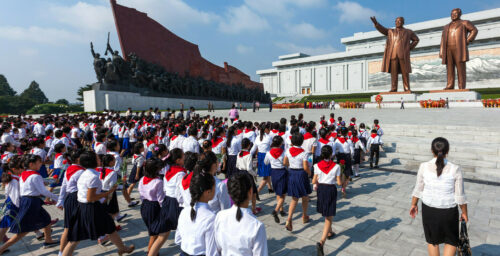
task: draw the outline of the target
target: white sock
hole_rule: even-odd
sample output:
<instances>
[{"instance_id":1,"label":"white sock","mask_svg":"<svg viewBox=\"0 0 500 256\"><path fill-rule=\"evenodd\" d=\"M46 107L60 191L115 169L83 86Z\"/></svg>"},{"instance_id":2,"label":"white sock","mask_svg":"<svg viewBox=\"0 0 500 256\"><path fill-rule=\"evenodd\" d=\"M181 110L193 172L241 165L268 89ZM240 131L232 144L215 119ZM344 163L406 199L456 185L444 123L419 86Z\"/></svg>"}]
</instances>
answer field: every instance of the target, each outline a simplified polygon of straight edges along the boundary
<instances>
[{"instance_id":1,"label":"white sock","mask_svg":"<svg viewBox=\"0 0 500 256\"><path fill-rule=\"evenodd\" d=\"M40 230L36 230L34 231L37 236L43 235L42 234L42 232L38 231Z\"/></svg>"},{"instance_id":2,"label":"white sock","mask_svg":"<svg viewBox=\"0 0 500 256\"><path fill-rule=\"evenodd\" d=\"M60 251L59 250L58 256L62 256L62 252Z\"/></svg>"},{"instance_id":3,"label":"white sock","mask_svg":"<svg viewBox=\"0 0 500 256\"><path fill-rule=\"evenodd\" d=\"M106 237L106 235L102 236L99 237L100 240L104 240Z\"/></svg>"}]
</instances>

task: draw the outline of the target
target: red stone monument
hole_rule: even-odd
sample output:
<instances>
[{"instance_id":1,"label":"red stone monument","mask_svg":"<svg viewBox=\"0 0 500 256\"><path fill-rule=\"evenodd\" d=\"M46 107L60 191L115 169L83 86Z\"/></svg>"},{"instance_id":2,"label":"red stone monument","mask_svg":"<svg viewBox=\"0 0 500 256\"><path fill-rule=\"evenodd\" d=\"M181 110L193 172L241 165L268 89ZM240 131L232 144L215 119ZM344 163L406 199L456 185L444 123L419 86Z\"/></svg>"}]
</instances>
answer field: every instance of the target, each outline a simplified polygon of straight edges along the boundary
<instances>
[{"instance_id":1,"label":"red stone monument","mask_svg":"<svg viewBox=\"0 0 500 256\"><path fill-rule=\"evenodd\" d=\"M134 9L117 4L115 0L110 0L123 57L126 59L129 53L134 53L139 57L149 62L161 65L166 71L178 73L181 76L189 75L195 77L203 77L204 79L226 84L230 85L239 83L244 84L246 88L258 88L263 90L263 84L250 80L250 77L236 68L224 62L224 68L220 67L208 61L201 56L198 46L181 38L170 31L154 20L148 17L146 13L141 12Z\"/></svg>"}]
</instances>

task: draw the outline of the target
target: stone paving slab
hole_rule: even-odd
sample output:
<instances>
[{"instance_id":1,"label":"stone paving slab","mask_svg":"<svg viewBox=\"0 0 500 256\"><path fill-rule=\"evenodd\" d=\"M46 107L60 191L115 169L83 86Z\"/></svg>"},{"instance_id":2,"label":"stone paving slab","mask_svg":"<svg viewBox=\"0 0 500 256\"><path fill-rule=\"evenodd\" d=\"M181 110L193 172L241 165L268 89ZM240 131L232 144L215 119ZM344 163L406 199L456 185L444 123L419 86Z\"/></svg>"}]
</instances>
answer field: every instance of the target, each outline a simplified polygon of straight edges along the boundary
<instances>
[{"instance_id":1,"label":"stone paving slab","mask_svg":"<svg viewBox=\"0 0 500 256\"><path fill-rule=\"evenodd\" d=\"M410 198L416 177L412 175L383 171L363 169L361 178L354 181L348 188L348 199L338 199L337 215L334 219L333 229L337 234L336 238L325 243L325 253L329 255L426 255L426 245L420 215L415 220L409 217ZM287 232L284 227L284 218L280 218L282 223L276 224L270 214L275 203L274 196L263 192L259 204L264 210L257 217L265 223L270 255L315 255L315 244L320 238L325 220L316 211L316 193L312 192L308 212L313 220L307 224L302 224L300 211L296 210L293 224L294 232ZM498 196L500 187L466 182L466 192L468 196L470 213L469 232L474 255L500 255L500 200ZM133 255L145 255L148 239L147 233L139 212L139 207L127 208L123 199L119 194L119 201L122 212L131 215L121 224L124 230L119 232L126 243L133 243L137 249ZM11 248L12 252L5 255L57 255L57 248L42 249L41 244L31 234ZM93 241L82 241L76 250L76 255L116 255L116 249L113 245L99 246ZM179 255L179 246L174 244L173 232L159 254L164 255ZM52 206L46 208L53 218L63 218L62 212ZM59 237L62 231L62 220L54 229L55 238ZM287 198L285 208L287 210L291 198ZM132 196L138 198L137 191ZM300 200L297 209L301 209Z\"/></svg>"}]
</instances>

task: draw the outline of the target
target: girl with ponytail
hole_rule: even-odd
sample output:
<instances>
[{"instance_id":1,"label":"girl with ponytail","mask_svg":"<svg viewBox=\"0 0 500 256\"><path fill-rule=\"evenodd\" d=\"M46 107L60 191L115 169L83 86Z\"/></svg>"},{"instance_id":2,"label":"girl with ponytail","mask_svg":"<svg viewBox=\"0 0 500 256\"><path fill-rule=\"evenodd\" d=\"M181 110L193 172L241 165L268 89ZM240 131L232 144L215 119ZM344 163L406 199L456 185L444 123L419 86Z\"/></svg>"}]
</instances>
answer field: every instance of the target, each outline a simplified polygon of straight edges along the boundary
<instances>
[{"instance_id":1,"label":"girl with ponytail","mask_svg":"<svg viewBox=\"0 0 500 256\"><path fill-rule=\"evenodd\" d=\"M247 175L243 173L238 173L229 178L228 185L229 193L235 204L230 208L222 211L217 214L214 225L214 234L219 254L224 255L268 255L266 230L264 224L256 218L248 207L253 193L253 187L251 178Z\"/></svg>"},{"instance_id":2,"label":"girl with ponytail","mask_svg":"<svg viewBox=\"0 0 500 256\"><path fill-rule=\"evenodd\" d=\"M236 128L237 127L233 126L228 129L227 142L227 154L228 154L226 163L227 167L227 171L226 175L228 178L236 172L236 162L238 153L241 151L241 136L237 136L236 133Z\"/></svg>"},{"instance_id":3,"label":"girl with ponytail","mask_svg":"<svg viewBox=\"0 0 500 256\"><path fill-rule=\"evenodd\" d=\"M215 192L215 179L211 174L195 167L196 170L190 180L189 190L191 197L190 206L183 209L179 217L179 224L176 233L175 240L176 244L180 245L182 251L181 255L218 255L217 251L213 231L214 220L216 215L210 208L208 202L214 198Z\"/></svg>"},{"instance_id":4,"label":"girl with ponytail","mask_svg":"<svg viewBox=\"0 0 500 256\"><path fill-rule=\"evenodd\" d=\"M430 255L439 255L439 244L444 243L444 251L449 253L449 255L454 255L459 242L459 219L468 223L468 217L467 202L464 187L462 170L459 166L448 161L446 157L449 151L449 143L445 138L439 137L433 140L431 146L431 150L434 156L432 160L422 163L418 171L416 184L412 196L412 205L410 209L410 217L415 218L418 213L418 200L422 199L422 219L425 237L428 244L428 250ZM461 217L459 218L459 214L458 205L461 209Z\"/></svg>"},{"instance_id":5,"label":"girl with ponytail","mask_svg":"<svg viewBox=\"0 0 500 256\"><path fill-rule=\"evenodd\" d=\"M266 123L262 123L260 127L260 131L259 136L255 141L251 150L251 154L253 157L256 151L257 153L257 170L258 176L262 177L262 179L257 190L257 194L267 185L269 193L274 193L271 182L271 167L269 164L265 164L264 160L266 155L269 151L273 136L270 135L270 128L269 130L270 125Z\"/></svg>"},{"instance_id":6,"label":"girl with ponytail","mask_svg":"<svg viewBox=\"0 0 500 256\"><path fill-rule=\"evenodd\" d=\"M22 160L21 156L15 156L10 159L8 164L4 165L4 169L1 175L1 181L3 186L5 186L5 191L6 199L4 203L5 211L4 215L0 222L0 241L3 241L5 235L9 227L13 224L15 224L15 219L19 210L20 194L19 179L23 171L22 164Z\"/></svg>"}]
</instances>

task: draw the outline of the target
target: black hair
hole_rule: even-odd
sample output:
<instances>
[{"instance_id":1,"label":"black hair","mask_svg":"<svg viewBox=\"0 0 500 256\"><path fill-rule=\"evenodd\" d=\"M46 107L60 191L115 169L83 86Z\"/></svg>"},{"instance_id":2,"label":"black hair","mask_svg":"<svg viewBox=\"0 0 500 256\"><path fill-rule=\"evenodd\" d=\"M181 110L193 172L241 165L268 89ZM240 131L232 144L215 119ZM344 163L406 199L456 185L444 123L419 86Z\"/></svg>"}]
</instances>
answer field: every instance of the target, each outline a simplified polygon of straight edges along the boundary
<instances>
[{"instance_id":1,"label":"black hair","mask_svg":"<svg viewBox=\"0 0 500 256\"><path fill-rule=\"evenodd\" d=\"M141 152L140 150L144 148L144 144L142 143L135 143L133 150L134 154L140 154Z\"/></svg>"},{"instance_id":2,"label":"black hair","mask_svg":"<svg viewBox=\"0 0 500 256\"><path fill-rule=\"evenodd\" d=\"M294 134L296 134L300 133L300 131L299 127L295 126L294 126L290 129L290 133L293 137Z\"/></svg>"},{"instance_id":3,"label":"black hair","mask_svg":"<svg viewBox=\"0 0 500 256\"><path fill-rule=\"evenodd\" d=\"M179 159L181 159L184 153L183 153L182 149L178 148L175 148L171 150L169 155L167 159L167 163L170 165L175 165L176 161Z\"/></svg>"},{"instance_id":4,"label":"black hair","mask_svg":"<svg viewBox=\"0 0 500 256\"><path fill-rule=\"evenodd\" d=\"M190 128L188 134L190 136L196 136L198 133L197 129L195 129L197 128L193 126L191 127Z\"/></svg>"},{"instance_id":5,"label":"black hair","mask_svg":"<svg viewBox=\"0 0 500 256\"><path fill-rule=\"evenodd\" d=\"M39 155L29 154L24 157L23 160L23 167L26 169L28 169L30 164L35 163L38 161L42 161L41 157Z\"/></svg>"},{"instance_id":6,"label":"black hair","mask_svg":"<svg viewBox=\"0 0 500 256\"><path fill-rule=\"evenodd\" d=\"M198 154L190 151L189 151L185 153L185 155L184 168L189 171L192 171L194 168L198 160Z\"/></svg>"},{"instance_id":7,"label":"black hair","mask_svg":"<svg viewBox=\"0 0 500 256\"><path fill-rule=\"evenodd\" d=\"M204 142L203 140L202 147L205 151L206 150L210 149L212 145L212 142L209 140L205 140Z\"/></svg>"},{"instance_id":8,"label":"black hair","mask_svg":"<svg viewBox=\"0 0 500 256\"><path fill-rule=\"evenodd\" d=\"M321 152L320 157L319 155L320 160L330 160L333 153L333 150L331 146L330 145L326 145L321 148Z\"/></svg>"},{"instance_id":9,"label":"black hair","mask_svg":"<svg viewBox=\"0 0 500 256\"><path fill-rule=\"evenodd\" d=\"M56 138L61 138L63 135L63 131L59 129L60 130L56 130L54 134Z\"/></svg>"},{"instance_id":10,"label":"black hair","mask_svg":"<svg viewBox=\"0 0 500 256\"><path fill-rule=\"evenodd\" d=\"M262 141L265 134L265 129L269 127L267 125L263 123L263 124L260 125L259 129L259 133L260 141Z\"/></svg>"},{"instance_id":11,"label":"black hair","mask_svg":"<svg viewBox=\"0 0 500 256\"><path fill-rule=\"evenodd\" d=\"M280 147L283 143L283 138L280 136L274 136L272 140L271 147Z\"/></svg>"},{"instance_id":12,"label":"black hair","mask_svg":"<svg viewBox=\"0 0 500 256\"><path fill-rule=\"evenodd\" d=\"M113 166L108 166L109 164L115 160L114 156L110 154L105 154L107 155L103 155L101 159L102 163L102 167L104 168L108 167L112 167Z\"/></svg>"},{"instance_id":13,"label":"black hair","mask_svg":"<svg viewBox=\"0 0 500 256\"><path fill-rule=\"evenodd\" d=\"M190 183L189 189L191 197L191 203L190 201L191 211L190 216L192 221L194 222L196 218L196 212L194 208L196 203L201 197L205 191L209 190L214 189L215 183L215 179L211 174L202 172L199 173L195 172L192 177Z\"/></svg>"},{"instance_id":14,"label":"black hair","mask_svg":"<svg viewBox=\"0 0 500 256\"><path fill-rule=\"evenodd\" d=\"M107 145L107 149L110 150L114 150L118 145L119 147L119 142L115 139L111 139L113 140L108 141L106 147Z\"/></svg>"},{"instance_id":15,"label":"black hair","mask_svg":"<svg viewBox=\"0 0 500 256\"><path fill-rule=\"evenodd\" d=\"M310 121L306 126L306 128L305 128L307 132L311 133L314 129L316 125L317 124L313 121Z\"/></svg>"},{"instance_id":16,"label":"black hair","mask_svg":"<svg viewBox=\"0 0 500 256\"><path fill-rule=\"evenodd\" d=\"M95 152L91 151L84 151L80 156L80 165L85 168L87 169L89 168L93 169L97 168L98 164L97 156Z\"/></svg>"},{"instance_id":17,"label":"black hair","mask_svg":"<svg viewBox=\"0 0 500 256\"><path fill-rule=\"evenodd\" d=\"M374 122L374 124L378 125L379 124L379 120L377 119L375 119Z\"/></svg>"},{"instance_id":18,"label":"black hair","mask_svg":"<svg viewBox=\"0 0 500 256\"><path fill-rule=\"evenodd\" d=\"M4 165L4 169L1 176L1 182L4 184L8 184L13 179L10 170L14 169L18 169L23 167L22 164L22 157L17 155L15 156L13 156L9 161L7 165Z\"/></svg>"},{"instance_id":19,"label":"black hair","mask_svg":"<svg viewBox=\"0 0 500 256\"><path fill-rule=\"evenodd\" d=\"M348 133L348 129L345 127L341 127L340 130L340 132L342 136L346 136Z\"/></svg>"},{"instance_id":20,"label":"black hair","mask_svg":"<svg viewBox=\"0 0 500 256\"><path fill-rule=\"evenodd\" d=\"M239 223L242 217L242 213L240 207L240 205L248 199L248 193L252 188L252 183L251 179L247 174L243 173L239 173L232 175L229 179L227 183L228 188L228 192L235 205L237 206L236 219Z\"/></svg>"},{"instance_id":21,"label":"black hair","mask_svg":"<svg viewBox=\"0 0 500 256\"><path fill-rule=\"evenodd\" d=\"M302 146L304 139L302 134L299 133L297 134L292 135L291 142L293 146L298 146L298 147Z\"/></svg>"},{"instance_id":22,"label":"black hair","mask_svg":"<svg viewBox=\"0 0 500 256\"><path fill-rule=\"evenodd\" d=\"M241 148L243 149L247 149L250 145L251 143L249 139L248 138L244 138L241 143ZM240 151L239 155L242 156L243 152L243 151L244 150Z\"/></svg>"},{"instance_id":23,"label":"black hair","mask_svg":"<svg viewBox=\"0 0 500 256\"><path fill-rule=\"evenodd\" d=\"M365 129L365 124L364 123L360 123L359 128L360 129Z\"/></svg>"},{"instance_id":24,"label":"black hair","mask_svg":"<svg viewBox=\"0 0 500 256\"><path fill-rule=\"evenodd\" d=\"M207 151L200 154L199 159L196 163L197 164L193 167L193 171L198 173L200 172L204 172L209 173L211 169L213 164L217 163L218 160L216 154L211 151Z\"/></svg>"},{"instance_id":25,"label":"black hair","mask_svg":"<svg viewBox=\"0 0 500 256\"><path fill-rule=\"evenodd\" d=\"M235 132L236 130L235 126L232 126L228 128L227 137L227 141L226 145L227 147L231 147L231 143L234 136L235 136Z\"/></svg>"},{"instance_id":26,"label":"black hair","mask_svg":"<svg viewBox=\"0 0 500 256\"><path fill-rule=\"evenodd\" d=\"M100 142L104 142L104 140L106 136L104 133L101 133L96 136L96 141Z\"/></svg>"},{"instance_id":27,"label":"black hair","mask_svg":"<svg viewBox=\"0 0 500 256\"><path fill-rule=\"evenodd\" d=\"M445 164L444 160L449 151L449 143L446 138L440 137L436 137L432 142L431 151L432 149L433 154L437 157L436 162L436 166L437 176L439 177L442 173L443 170L445 166Z\"/></svg>"},{"instance_id":28,"label":"black hair","mask_svg":"<svg viewBox=\"0 0 500 256\"><path fill-rule=\"evenodd\" d=\"M163 164L161 160L159 158L153 157L146 161L144 169L144 176L150 178L154 178L158 177L159 173L159 171L163 168Z\"/></svg>"},{"instance_id":29,"label":"black hair","mask_svg":"<svg viewBox=\"0 0 500 256\"><path fill-rule=\"evenodd\" d=\"M163 144L157 144L153 149L153 156L157 157L159 158L163 152L167 152L167 147Z\"/></svg>"},{"instance_id":30,"label":"black hair","mask_svg":"<svg viewBox=\"0 0 500 256\"><path fill-rule=\"evenodd\" d=\"M328 134L328 130L326 128L322 128L319 130L319 134L320 138L326 139L326 138Z\"/></svg>"},{"instance_id":31,"label":"black hair","mask_svg":"<svg viewBox=\"0 0 500 256\"><path fill-rule=\"evenodd\" d=\"M371 133L373 133L377 134L377 130L375 129L373 129L372 128Z\"/></svg>"},{"instance_id":32,"label":"black hair","mask_svg":"<svg viewBox=\"0 0 500 256\"><path fill-rule=\"evenodd\" d=\"M61 153L64 148L65 148L65 144L63 143L59 143L54 146L54 151L57 153Z\"/></svg>"},{"instance_id":33,"label":"black hair","mask_svg":"<svg viewBox=\"0 0 500 256\"><path fill-rule=\"evenodd\" d=\"M33 137L28 140L28 143L31 148L37 147L43 144L45 147L45 142L43 137Z\"/></svg>"},{"instance_id":34,"label":"black hair","mask_svg":"<svg viewBox=\"0 0 500 256\"><path fill-rule=\"evenodd\" d=\"M79 160L80 157L83 152L86 152L82 149L75 149L70 152L69 157L72 163L74 163L78 160Z\"/></svg>"}]
</instances>

